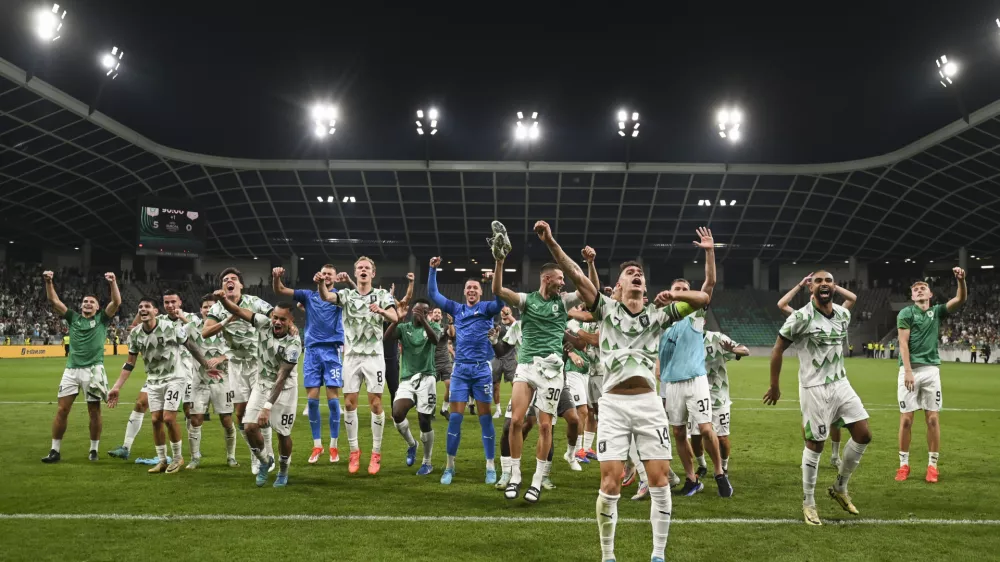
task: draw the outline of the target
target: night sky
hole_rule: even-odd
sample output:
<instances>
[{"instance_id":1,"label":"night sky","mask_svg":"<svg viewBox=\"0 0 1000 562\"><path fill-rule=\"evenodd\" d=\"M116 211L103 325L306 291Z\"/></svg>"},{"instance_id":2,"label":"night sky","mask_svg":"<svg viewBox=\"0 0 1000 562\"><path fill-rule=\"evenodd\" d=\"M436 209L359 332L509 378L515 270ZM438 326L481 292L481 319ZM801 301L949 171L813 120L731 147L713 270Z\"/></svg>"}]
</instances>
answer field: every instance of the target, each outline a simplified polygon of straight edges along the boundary
<instances>
[{"instance_id":1,"label":"night sky","mask_svg":"<svg viewBox=\"0 0 1000 562\"><path fill-rule=\"evenodd\" d=\"M619 106L640 112L642 133L631 149L632 161L808 163L862 158L894 150L960 117L954 97L937 83L933 60L942 53L962 62L960 85L970 112L1000 97L1000 33L994 21L1000 10L993 2L859 2L788 13L762 2L732 10L714 2L711 9L674 7L662 13L595 14L592 10L491 8L485 13L429 7L419 14L387 8L361 13L336 3L268 4L268 11L243 2L225 10L215 2L65 2L69 13L63 38L53 45L40 45L31 31L31 12L39 3L5 0L0 21L0 56L83 101L93 100L103 77L96 60L113 43L126 51L123 72L102 94L98 109L157 142L180 149L232 157L269 158L423 159L425 151L413 125L415 109L432 105L441 111L441 130L431 146L431 159L479 160L524 159L529 155L511 143L515 111L539 111L543 133L530 156L533 161L620 161L625 159L614 116ZM326 147L313 139L307 109L319 98L337 102L342 116L335 137ZM736 147L722 142L713 129L716 109L723 103L738 103L746 115L745 140ZM512 22L469 24L468 20Z\"/></svg>"}]
</instances>

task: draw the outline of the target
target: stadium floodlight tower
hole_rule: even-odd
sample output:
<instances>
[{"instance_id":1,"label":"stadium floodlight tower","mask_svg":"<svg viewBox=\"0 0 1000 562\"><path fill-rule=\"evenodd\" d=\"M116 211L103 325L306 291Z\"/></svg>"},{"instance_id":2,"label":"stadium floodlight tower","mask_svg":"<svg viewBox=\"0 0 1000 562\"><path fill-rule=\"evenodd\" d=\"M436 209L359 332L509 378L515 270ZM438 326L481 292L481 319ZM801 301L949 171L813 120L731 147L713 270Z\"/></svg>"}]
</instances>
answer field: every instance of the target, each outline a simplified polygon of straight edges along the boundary
<instances>
[{"instance_id":1,"label":"stadium floodlight tower","mask_svg":"<svg viewBox=\"0 0 1000 562\"><path fill-rule=\"evenodd\" d=\"M935 60L939 82L945 89L949 90L953 93L961 115L963 119L967 124L971 121L965 106L957 80L960 70L960 64L946 55L942 55Z\"/></svg>"},{"instance_id":2,"label":"stadium floodlight tower","mask_svg":"<svg viewBox=\"0 0 1000 562\"><path fill-rule=\"evenodd\" d=\"M66 10L61 8L59 4L54 4L48 9L42 9L38 11L35 17L36 33L43 42L54 42L61 38L61 33L64 21L67 14Z\"/></svg>"},{"instance_id":3,"label":"stadium floodlight tower","mask_svg":"<svg viewBox=\"0 0 1000 562\"><path fill-rule=\"evenodd\" d=\"M718 133L721 138L726 139L733 143L739 142L742 136L743 113L739 108L734 107L720 109L717 114L717 121Z\"/></svg>"},{"instance_id":4,"label":"stadium floodlight tower","mask_svg":"<svg viewBox=\"0 0 1000 562\"><path fill-rule=\"evenodd\" d=\"M516 114L517 118L514 131L515 142L527 144L527 163L530 168L531 154L532 148L535 143L540 137L539 114L537 111L531 112L529 119L524 112L518 111Z\"/></svg>"},{"instance_id":5,"label":"stadium floodlight tower","mask_svg":"<svg viewBox=\"0 0 1000 562\"><path fill-rule=\"evenodd\" d=\"M630 147L632 140L638 138L640 130L639 113L635 111L630 112L624 108L617 111L617 134L623 139L625 150L625 161L626 169L628 169L630 162Z\"/></svg>"},{"instance_id":6,"label":"stadium floodlight tower","mask_svg":"<svg viewBox=\"0 0 1000 562\"><path fill-rule=\"evenodd\" d=\"M111 78L113 80L118 77L121 64L125 52L114 45L110 52L104 54L101 58L101 65L106 71L106 76Z\"/></svg>"},{"instance_id":7,"label":"stadium floodlight tower","mask_svg":"<svg viewBox=\"0 0 1000 562\"><path fill-rule=\"evenodd\" d=\"M436 108L431 107L426 111L419 109L416 112L416 128L417 134L424 140L425 156L425 161L429 169L429 155L430 139L438 133L438 125L439 113Z\"/></svg>"},{"instance_id":8,"label":"stadium floodlight tower","mask_svg":"<svg viewBox=\"0 0 1000 562\"><path fill-rule=\"evenodd\" d=\"M318 103L311 109L311 115L314 127L313 132L318 139L324 139L335 134L336 130L336 122L338 115L337 107L328 103Z\"/></svg>"}]
</instances>

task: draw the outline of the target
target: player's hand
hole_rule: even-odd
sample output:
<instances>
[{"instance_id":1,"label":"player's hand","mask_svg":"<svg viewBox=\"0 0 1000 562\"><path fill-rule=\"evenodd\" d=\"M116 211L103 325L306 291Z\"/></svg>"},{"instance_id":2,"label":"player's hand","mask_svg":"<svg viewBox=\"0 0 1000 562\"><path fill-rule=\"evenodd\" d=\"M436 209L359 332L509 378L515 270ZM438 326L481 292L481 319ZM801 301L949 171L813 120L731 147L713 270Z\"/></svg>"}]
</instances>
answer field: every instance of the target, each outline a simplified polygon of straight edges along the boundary
<instances>
[{"instance_id":1,"label":"player's hand","mask_svg":"<svg viewBox=\"0 0 1000 562\"><path fill-rule=\"evenodd\" d=\"M587 246L581 250L581 255L585 262L589 263L593 263L596 258L596 252L591 246Z\"/></svg>"},{"instance_id":2,"label":"player's hand","mask_svg":"<svg viewBox=\"0 0 1000 562\"><path fill-rule=\"evenodd\" d=\"M550 225L545 221L537 221L534 226L534 231L538 236L540 240L547 244L551 243L554 240L553 237Z\"/></svg>"},{"instance_id":3,"label":"player's hand","mask_svg":"<svg viewBox=\"0 0 1000 562\"><path fill-rule=\"evenodd\" d=\"M662 291L655 296L654 303L657 307L663 307L668 305L675 300L673 295L671 291Z\"/></svg>"},{"instance_id":4,"label":"player's hand","mask_svg":"<svg viewBox=\"0 0 1000 562\"><path fill-rule=\"evenodd\" d=\"M705 227L699 227L696 231L700 238L700 240L692 242L696 245L695 246L706 251L714 250L714 239L711 230Z\"/></svg>"},{"instance_id":5,"label":"player's hand","mask_svg":"<svg viewBox=\"0 0 1000 562\"><path fill-rule=\"evenodd\" d=\"M384 311L377 303L370 303L369 308L370 312L381 315Z\"/></svg>"},{"instance_id":6,"label":"player's hand","mask_svg":"<svg viewBox=\"0 0 1000 562\"><path fill-rule=\"evenodd\" d=\"M289 332L293 337L297 337L299 334L298 326L293 323L289 326Z\"/></svg>"},{"instance_id":7,"label":"player's hand","mask_svg":"<svg viewBox=\"0 0 1000 562\"><path fill-rule=\"evenodd\" d=\"M208 376L212 379L218 381L222 381L223 376L220 370L214 369L210 369L206 371Z\"/></svg>"},{"instance_id":8,"label":"player's hand","mask_svg":"<svg viewBox=\"0 0 1000 562\"><path fill-rule=\"evenodd\" d=\"M226 291L222 289L219 289L215 291L214 290L213 294L219 301L223 300L227 298L226 293Z\"/></svg>"},{"instance_id":9,"label":"player's hand","mask_svg":"<svg viewBox=\"0 0 1000 562\"><path fill-rule=\"evenodd\" d=\"M350 282L351 278L349 273L345 272L339 272L336 277L336 282L341 283L346 283Z\"/></svg>"},{"instance_id":10,"label":"player's hand","mask_svg":"<svg viewBox=\"0 0 1000 562\"><path fill-rule=\"evenodd\" d=\"M116 281L116 277L115 273L111 272L107 272L104 276L107 282L111 283L115 283Z\"/></svg>"},{"instance_id":11,"label":"player's hand","mask_svg":"<svg viewBox=\"0 0 1000 562\"><path fill-rule=\"evenodd\" d=\"M406 279L411 283L415 281L415 275L413 272L409 272L408 274L407 272Z\"/></svg>"},{"instance_id":12,"label":"player's hand","mask_svg":"<svg viewBox=\"0 0 1000 562\"><path fill-rule=\"evenodd\" d=\"M965 279L966 274L965 270L959 267L955 267L952 271L956 279L962 280Z\"/></svg>"},{"instance_id":13,"label":"player's hand","mask_svg":"<svg viewBox=\"0 0 1000 562\"><path fill-rule=\"evenodd\" d=\"M579 368L582 368L584 364L583 360L575 353L570 353L569 356L574 365Z\"/></svg>"},{"instance_id":14,"label":"player's hand","mask_svg":"<svg viewBox=\"0 0 1000 562\"><path fill-rule=\"evenodd\" d=\"M219 365L227 360L227 356L221 356L207 360L208 370L215 370Z\"/></svg>"},{"instance_id":15,"label":"player's hand","mask_svg":"<svg viewBox=\"0 0 1000 562\"><path fill-rule=\"evenodd\" d=\"M284 268L280 267L276 267L272 269L272 276L274 279L278 279L282 277L283 276L285 272Z\"/></svg>"},{"instance_id":16,"label":"player's hand","mask_svg":"<svg viewBox=\"0 0 1000 562\"><path fill-rule=\"evenodd\" d=\"M42 274L43 279L47 282L51 282L53 280L54 274L52 271L44 271Z\"/></svg>"},{"instance_id":17,"label":"player's hand","mask_svg":"<svg viewBox=\"0 0 1000 562\"><path fill-rule=\"evenodd\" d=\"M490 270L492 271L489 271L483 272L483 278L486 280L492 280L494 276L494 271Z\"/></svg>"},{"instance_id":18,"label":"player's hand","mask_svg":"<svg viewBox=\"0 0 1000 562\"><path fill-rule=\"evenodd\" d=\"M908 369L904 371L904 386L907 390L913 392L915 385L915 379L911 370Z\"/></svg>"},{"instance_id":19,"label":"player's hand","mask_svg":"<svg viewBox=\"0 0 1000 562\"><path fill-rule=\"evenodd\" d=\"M401 303L397 303L397 315L399 319L403 319L409 312L409 308L408 304L400 302ZM424 318L424 315L419 312L415 312L413 318L415 322Z\"/></svg>"},{"instance_id":20,"label":"player's hand","mask_svg":"<svg viewBox=\"0 0 1000 562\"><path fill-rule=\"evenodd\" d=\"M317 272L319 273L314 274L313 281L314 283L318 285L324 283L324 279L322 273Z\"/></svg>"},{"instance_id":21,"label":"player's hand","mask_svg":"<svg viewBox=\"0 0 1000 562\"><path fill-rule=\"evenodd\" d=\"M812 283L813 272L812 272L806 276L800 281L799 286L801 287L805 287Z\"/></svg>"},{"instance_id":22,"label":"player's hand","mask_svg":"<svg viewBox=\"0 0 1000 562\"><path fill-rule=\"evenodd\" d=\"M736 348L736 343L731 341L721 340L719 344L721 348L728 352L734 353Z\"/></svg>"},{"instance_id":23,"label":"player's hand","mask_svg":"<svg viewBox=\"0 0 1000 562\"><path fill-rule=\"evenodd\" d=\"M429 266L433 268L438 268L440 265L442 261L441 257L432 257L429 262Z\"/></svg>"},{"instance_id":24,"label":"player's hand","mask_svg":"<svg viewBox=\"0 0 1000 562\"><path fill-rule=\"evenodd\" d=\"M488 332L488 338L493 341L495 341L498 336L499 331L498 331L497 327L493 326Z\"/></svg>"},{"instance_id":25,"label":"player's hand","mask_svg":"<svg viewBox=\"0 0 1000 562\"><path fill-rule=\"evenodd\" d=\"M776 386L771 386L762 399L765 405L776 405L781 395L780 389Z\"/></svg>"},{"instance_id":26,"label":"player's hand","mask_svg":"<svg viewBox=\"0 0 1000 562\"><path fill-rule=\"evenodd\" d=\"M258 426L264 426L269 423L270 413L270 409L262 409L259 415L258 422Z\"/></svg>"},{"instance_id":27,"label":"player's hand","mask_svg":"<svg viewBox=\"0 0 1000 562\"><path fill-rule=\"evenodd\" d=\"M117 387L114 387L108 392L107 403L108 408L112 409L116 407L118 403L120 391Z\"/></svg>"}]
</instances>

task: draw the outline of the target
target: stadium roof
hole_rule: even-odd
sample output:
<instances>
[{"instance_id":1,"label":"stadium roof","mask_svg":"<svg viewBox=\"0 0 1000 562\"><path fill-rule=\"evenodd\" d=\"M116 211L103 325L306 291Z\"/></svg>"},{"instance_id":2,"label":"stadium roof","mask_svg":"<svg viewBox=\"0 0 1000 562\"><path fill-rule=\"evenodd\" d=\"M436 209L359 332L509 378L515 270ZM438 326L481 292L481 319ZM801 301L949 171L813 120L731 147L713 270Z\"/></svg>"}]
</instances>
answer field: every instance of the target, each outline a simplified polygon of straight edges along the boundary
<instances>
[{"instance_id":1,"label":"stadium roof","mask_svg":"<svg viewBox=\"0 0 1000 562\"><path fill-rule=\"evenodd\" d=\"M920 260L952 256L964 245L972 253L990 254L1000 243L1000 100L972 114L969 125L960 120L892 153L850 162L801 165L622 163L264 160L223 158L177 150L156 143L36 78L27 81L23 71L0 58L0 232L71 248L88 238L96 249L127 252L134 247L137 198L146 195L195 200L209 215L207 252L234 257L328 256L332 260L365 253L390 258L437 255L461 258L489 258L484 240L495 217L509 226L517 257L525 247L531 256L543 256L530 229L536 219L549 220L562 244L570 249L592 244L604 258L691 259L695 227L707 224L712 228L724 258L819 262L856 256L861 261L908 257Z\"/></svg>"}]
</instances>

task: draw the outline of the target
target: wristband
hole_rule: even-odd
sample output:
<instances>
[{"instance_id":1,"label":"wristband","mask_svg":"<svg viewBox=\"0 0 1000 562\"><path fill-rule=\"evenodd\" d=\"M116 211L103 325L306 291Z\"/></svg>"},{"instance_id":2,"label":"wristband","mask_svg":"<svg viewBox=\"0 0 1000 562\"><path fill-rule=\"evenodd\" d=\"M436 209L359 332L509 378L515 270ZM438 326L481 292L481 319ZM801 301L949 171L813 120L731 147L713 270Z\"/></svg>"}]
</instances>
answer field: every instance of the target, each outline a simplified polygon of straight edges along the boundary
<instances>
[{"instance_id":1,"label":"wristband","mask_svg":"<svg viewBox=\"0 0 1000 562\"><path fill-rule=\"evenodd\" d=\"M273 408L273 404L269 401L264 403L264 409L265 409L269 410Z\"/></svg>"},{"instance_id":2,"label":"wristband","mask_svg":"<svg viewBox=\"0 0 1000 562\"><path fill-rule=\"evenodd\" d=\"M126 362L123 366L122 369L130 372L134 369L135 365L131 364L130 364Z\"/></svg>"}]
</instances>

